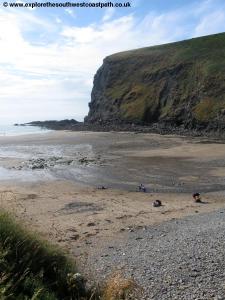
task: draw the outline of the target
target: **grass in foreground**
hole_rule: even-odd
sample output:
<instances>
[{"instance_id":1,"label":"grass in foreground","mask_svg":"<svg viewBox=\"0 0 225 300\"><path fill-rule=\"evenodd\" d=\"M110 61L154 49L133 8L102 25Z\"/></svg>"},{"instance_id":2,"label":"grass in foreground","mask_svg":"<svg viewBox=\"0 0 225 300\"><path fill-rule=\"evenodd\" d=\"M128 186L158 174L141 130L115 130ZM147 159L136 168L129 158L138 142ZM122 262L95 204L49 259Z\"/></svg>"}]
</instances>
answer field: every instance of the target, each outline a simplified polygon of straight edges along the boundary
<instances>
[{"instance_id":1,"label":"grass in foreground","mask_svg":"<svg viewBox=\"0 0 225 300\"><path fill-rule=\"evenodd\" d=\"M0 299L19 300L24 300L28 299L35 300L54 300L58 299L63 300L99 299L94 293L91 297L91 292L86 290L84 279L77 272L76 266L56 247L38 239L35 235L28 233L24 228L20 226L6 213L0 213Z\"/></svg>"},{"instance_id":2,"label":"grass in foreground","mask_svg":"<svg viewBox=\"0 0 225 300\"><path fill-rule=\"evenodd\" d=\"M138 299L138 295L140 296L141 292L140 288L137 285L133 279L126 279L118 272L116 273L111 275L108 279L105 285L103 292L102 299L105 300L132 300Z\"/></svg>"},{"instance_id":3,"label":"grass in foreground","mask_svg":"<svg viewBox=\"0 0 225 300\"><path fill-rule=\"evenodd\" d=\"M94 288L88 290L85 285L85 280L77 271L76 265L55 246L41 240L14 221L13 217L6 213L0 211L0 300L85 300L119 300L138 299L137 294L141 293L132 279L126 279L119 273L112 275L107 281L102 290Z\"/></svg>"}]
</instances>

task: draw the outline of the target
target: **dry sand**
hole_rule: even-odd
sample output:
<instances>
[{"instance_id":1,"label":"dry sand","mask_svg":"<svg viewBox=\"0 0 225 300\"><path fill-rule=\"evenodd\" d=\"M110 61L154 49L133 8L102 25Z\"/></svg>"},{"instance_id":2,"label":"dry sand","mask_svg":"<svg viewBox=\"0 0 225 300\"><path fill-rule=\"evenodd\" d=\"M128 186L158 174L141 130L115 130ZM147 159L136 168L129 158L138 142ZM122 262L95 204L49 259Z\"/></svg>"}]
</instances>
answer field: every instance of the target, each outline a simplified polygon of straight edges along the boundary
<instances>
[{"instance_id":1,"label":"dry sand","mask_svg":"<svg viewBox=\"0 0 225 300\"><path fill-rule=\"evenodd\" d=\"M134 192L129 192L121 190L99 190L94 188L77 185L69 181L55 181L51 182L28 185L8 185L0 187L0 206L11 212L21 220L25 225L41 234L46 239L57 243L70 252L76 257L80 257L78 261L81 265L85 264L87 255L97 253L102 247L106 247L113 240L126 239L129 232L144 227L177 218L181 218L188 215L213 211L225 206L224 194L217 192L203 195L204 199L204 203L200 204L194 203L190 194L159 193L153 194ZM163 206L159 208L153 208L152 201L159 198L163 202Z\"/></svg>"},{"instance_id":2,"label":"dry sand","mask_svg":"<svg viewBox=\"0 0 225 300\"><path fill-rule=\"evenodd\" d=\"M155 135L151 134L54 132L48 134L19 137L0 137L1 148L0 166L11 172L11 167L38 155L49 157L53 149L61 149L59 155L76 158L78 146L80 151L85 148L85 155L93 157L100 156L101 163L93 165L83 165L75 164L70 168L84 172L85 176L68 178L66 171L69 167L65 166L60 178L55 169L42 171L53 174L48 179L35 176L35 171L12 171L11 177L1 181L0 190L0 201L1 207L13 213L29 227L38 232L46 238L60 244L76 257L80 257L79 262L84 265L88 255L98 251L114 240L126 239L131 231L176 218L181 218L188 215L212 211L225 207L225 183L224 179L225 169L225 144L202 139ZM204 203L199 204L193 203L192 194L198 187L201 191ZM149 193L142 193L134 191L141 178L148 188ZM159 208L152 208L152 202L159 198L164 205ZM109 188L105 190L97 190L97 184L108 183ZM29 176L33 176L33 180L28 180ZM18 173L25 177L20 179ZM12 149L16 152L12 156Z\"/></svg>"}]
</instances>

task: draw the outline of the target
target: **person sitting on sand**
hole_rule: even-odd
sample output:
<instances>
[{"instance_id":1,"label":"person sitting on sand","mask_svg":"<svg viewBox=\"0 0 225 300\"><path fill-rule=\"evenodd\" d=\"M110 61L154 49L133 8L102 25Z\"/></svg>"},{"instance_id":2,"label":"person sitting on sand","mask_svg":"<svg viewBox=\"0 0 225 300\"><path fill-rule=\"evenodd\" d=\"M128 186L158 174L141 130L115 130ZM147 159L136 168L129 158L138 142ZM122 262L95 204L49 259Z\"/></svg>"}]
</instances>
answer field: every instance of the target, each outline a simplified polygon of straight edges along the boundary
<instances>
[{"instance_id":1,"label":"person sitting on sand","mask_svg":"<svg viewBox=\"0 0 225 300\"><path fill-rule=\"evenodd\" d=\"M156 200L152 203L153 207L158 207L162 206L162 202L160 200Z\"/></svg>"},{"instance_id":2,"label":"person sitting on sand","mask_svg":"<svg viewBox=\"0 0 225 300\"><path fill-rule=\"evenodd\" d=\"M192 195L196 203L200 203L201 201L200 193L195 193Z\"/></svg>"},{"instance_id":3,"label":"person sitting on sand","mask_svg":"<svg viewBox=\"0 0 225 300\"><path fill-rule=\"evenodd\" d=\"M104 190L108 188L104 186L100 186L99 185L98 189Z\"/></svg>"},{"instance_id":4,"label":"person sitting on sand","mask_svg":"<svg viewBox=\"0 0 225 300\"><path fill-rule=\"evenodd\" d=\"M139 188L139 192L146 192L146 190L145 186L141 183L138 188Z\"/></svg>"}]
</instances>

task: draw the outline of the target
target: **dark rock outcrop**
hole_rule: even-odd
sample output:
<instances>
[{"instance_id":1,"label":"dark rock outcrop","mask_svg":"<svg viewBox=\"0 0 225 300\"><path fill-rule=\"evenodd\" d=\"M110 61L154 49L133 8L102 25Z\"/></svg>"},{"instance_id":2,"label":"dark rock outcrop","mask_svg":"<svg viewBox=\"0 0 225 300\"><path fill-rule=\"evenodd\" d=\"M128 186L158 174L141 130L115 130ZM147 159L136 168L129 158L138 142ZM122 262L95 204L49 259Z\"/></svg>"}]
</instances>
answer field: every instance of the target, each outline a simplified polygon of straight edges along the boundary
<instances>
[{"instance_id":1,"label":"dark rock outcrop","mask_svg":"<svg viewBox=\"0 0 225 300\"><path fill-rule=\"evenodd\" d=\"M29 123L23 124L13 124L16 126L35 126L39 127L44 128L55 130L69 130L73 129L73 127L81 123L73 119L64 119L66 120L62 120L58 121L56 120L38 121L33 121Z\"/></svg>"},{"instance_id":2,"label":"dark rock outcrop","mask_svg":"<svg viewBox=\"0 0 225 300\"><path fill-rule=\"evenodd\" d=\"M174 43L130 51L115 54L105 58L104 63L95 75L89 113L85 120L85 124L98 124L102 125L113 124L132 124L152 126L154 124L163 128L183 128L187 130L208 131L223 131L225 127L225 33Z\"/></svg>"}]
</instances>

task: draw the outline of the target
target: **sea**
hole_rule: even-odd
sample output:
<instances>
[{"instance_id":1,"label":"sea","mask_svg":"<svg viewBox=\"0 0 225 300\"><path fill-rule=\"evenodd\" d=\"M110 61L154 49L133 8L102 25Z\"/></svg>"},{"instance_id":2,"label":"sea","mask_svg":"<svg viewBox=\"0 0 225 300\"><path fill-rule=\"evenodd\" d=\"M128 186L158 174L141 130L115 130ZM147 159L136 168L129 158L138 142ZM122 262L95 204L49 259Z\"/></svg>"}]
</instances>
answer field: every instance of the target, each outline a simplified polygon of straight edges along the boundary
<instances>
[{"instance_id":1,"label":"sea","mask_svg":"<svg viewBox=\"0 0 225 300\"><path fill-rule=\"evenodd\" d=\"M10 125L6 125L0 124L0 136L14 136L30 134L46 133L52 131L52 130L45 129L40 127L25 125L27 126L16 126L12 124Z\"/></svg>"}]
</instances>

